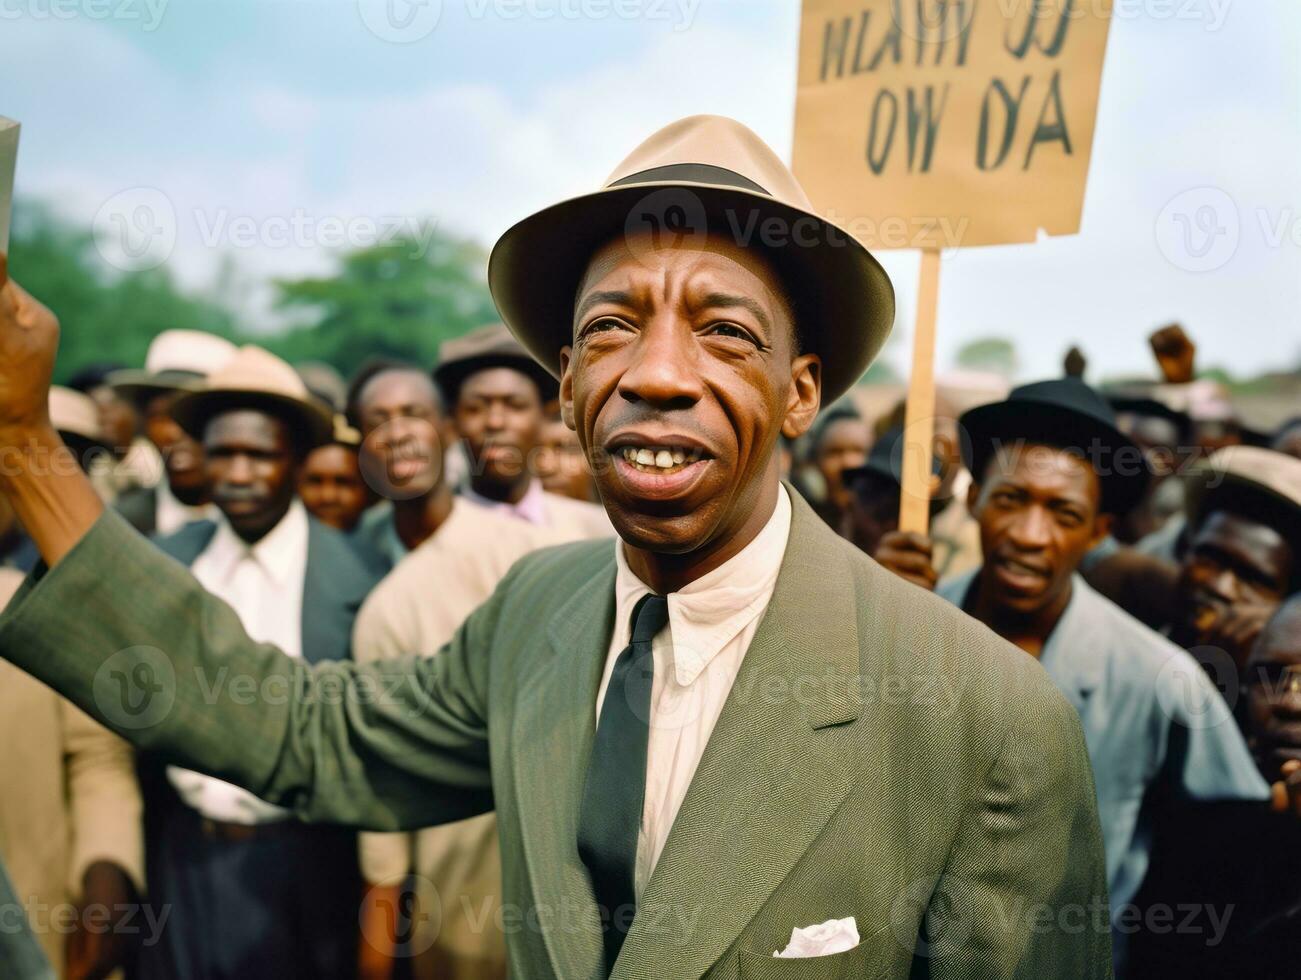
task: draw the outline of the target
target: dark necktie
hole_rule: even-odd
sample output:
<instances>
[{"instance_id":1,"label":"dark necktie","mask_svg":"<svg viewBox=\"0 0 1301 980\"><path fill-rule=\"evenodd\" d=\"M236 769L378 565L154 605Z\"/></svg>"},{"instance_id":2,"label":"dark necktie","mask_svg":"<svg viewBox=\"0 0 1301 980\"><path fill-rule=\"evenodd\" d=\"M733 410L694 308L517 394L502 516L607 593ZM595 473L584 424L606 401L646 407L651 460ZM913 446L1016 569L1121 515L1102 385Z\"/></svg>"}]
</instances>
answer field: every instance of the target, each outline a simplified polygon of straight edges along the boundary
<instances>
[{"instance_id":1,"label":"dark necktie","mask_svg":"<svg viewBox=\"0 0 1301 980\"><path fill-rule=\"evenodd\" d=\"M578 825L578 852L590 874L595 896L602 913L607 974L613 968L635 911L635 875L639 829L643 810L653 674L652 638L670 621L666 598L653 594L643 597L632 611L631 641L616 659L600 714L585 784Z\"/></svg>"}]
</instances>

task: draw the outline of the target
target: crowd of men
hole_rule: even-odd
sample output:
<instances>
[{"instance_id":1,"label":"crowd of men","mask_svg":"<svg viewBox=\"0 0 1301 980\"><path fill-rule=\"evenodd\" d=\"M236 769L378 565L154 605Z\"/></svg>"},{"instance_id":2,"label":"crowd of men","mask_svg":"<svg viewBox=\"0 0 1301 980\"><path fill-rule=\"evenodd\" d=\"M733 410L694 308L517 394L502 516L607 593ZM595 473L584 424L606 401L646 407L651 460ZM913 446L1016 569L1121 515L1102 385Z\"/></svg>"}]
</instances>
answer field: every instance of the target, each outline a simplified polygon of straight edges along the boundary
<instances>
[{"instance_id":1,"label":"crowd of men","mask_svg":"<svg viewBox=\"0 0 1301 980\"><path fill-rule=\"evenodd\" d=\"M905 441L903 405L872 418L844 394L804 433L783 430L779 444L784 493L744 551L698 580L726 573L726 600L747 612L709 658L645 668L657 688L736 672L769 601L787 617L805 615L775 593L786 535L812 541L801 498L838 534L909 584L896 596L925 598L915 629L953 659L954 641L924 625L942 606L914 590L931 591L1038 663L1077 716L1093 776L1076 776L1029 727L1011 783L1049 759L1049 780L1034 791L1069 796L1083 786L1097 806L1109 900L1101 922L1120 976L1285 976L1301 961L1301 809L1287 783L1301 765L1301 418L1261 434L1203 408L1190 369L1137 388L1095 389L1071 374L965 400L942 385L935 412L929 534L898 530ZM142 366L91 365L49 392L49 417L104 502L172 560L149 572L164 593L186 568L204 591L226 602L247 638L310 664L392 662L470 643L498 586L540 549L616 534L572 422L573 398L503 324L445 342L435 366L380 359L358 365L350 378L188 329L158 335ZM513 913L501 880L519 884L516 799L508 839L472 771L485 760L447 733L470 724L455 719L426 742L390 718L408 774L465 791L445 812L468 818L414 830L408 820L341 817L308 822L313 801L249 792L236 764L185 765L186 753L126 742L8 662L0 661L0 854L28 923L59 976L157 978L506 977ZM623 880L608 871L590 814L609 804L590 774L576 827L565 823L600 900L622 889L640 901L697 763L716 774L724 748L700 759L710 734L691 723L651 725L650 758L696 753L691 770L635 782L648 803ZM620 648L648 653L672 618L675 642L709 644L720 617L689 580L655 611L619 549L614 589L621 628L586 619L577 604L565 627L612 644L599 698L626 682ZM0 495L0 588L6 601L45 555ZM703 397L642 365L616 382L628 405L679 404ZM366 761L383 763L359 778L396 813L405 790L390 758L360 730L343 736ZM656 480L686 464L673 449L616 445L620 464ZM982 816L988 830L1041 823L1004 784ZM823 606L797 626L826 645L858 611ZM859 717L855 701L810 707L815 731L834 731ZM636 956L645 935L606 927L605 966L614 969L625 933ZM1060 847L1089 866L1091 816ZM805 806L770 776L767 809L784 814ZM1153 343L1159 358L1190 357L1190 344L1166 334ZM617 719L599 702L593 767ZM236 727L208 736L238 747L260 730ZM550 576L579 594L593 582L561 569ZM827 592L834 592L839 551L827 544ZM968 761L984 775L997 757L979 746ZM1034 683L1021 689L1027 714L1042 711ZM177 617L188 611L171 593L159 600ZM703 695L712 727L724 700ZM818 759L795 756L785 766L818 768ZM858 921L859 931L890 931L891 924ZM227 614L215 605L197 617L206 624ZM736 788L738 808L763 787ZM440 739L446 756L421 761ZM618 784L618 764L599 777ZM923 700L908 718L935 710Z\"/></svg>"}]
</instances>

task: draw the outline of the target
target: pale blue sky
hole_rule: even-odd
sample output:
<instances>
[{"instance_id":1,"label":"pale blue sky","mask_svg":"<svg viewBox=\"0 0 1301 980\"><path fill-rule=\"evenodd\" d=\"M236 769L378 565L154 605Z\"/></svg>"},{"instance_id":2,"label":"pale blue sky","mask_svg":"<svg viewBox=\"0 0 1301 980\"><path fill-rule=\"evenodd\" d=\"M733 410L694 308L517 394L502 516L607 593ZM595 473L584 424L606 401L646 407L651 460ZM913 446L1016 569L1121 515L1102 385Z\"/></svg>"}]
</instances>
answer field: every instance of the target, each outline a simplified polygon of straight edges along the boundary
<instances>
[{"instance_id":1,"label":"pale blue sky","mask_svg":"<svg viewBox=\"0 0 1301 980\"><path fill-rule=\"evenodd\" d=\"M700 111L739 117L788 157L792 130L798 6L793 0L663 0L615 0L605 17L573 18L565 13L594 0L443 0L436 27L414 44L387 43L365 26L388 0L0 0L0 112L24 122L18 190L50 200L74 222L105 227L122 203L161 199L175 215L176 240L165 261L189 285L211 284L223 256L234 256L244 284L235 300L253 322L266 322L267 279L327 268L330 221L363 240L373 225L420 217L488 244L515 219L553 200L591 188L644 136L670 119ZM1081 235L1034 244L969 250L946 257L942 278L939 362L944 368L962 341L996 332L1017 340L1024 379L1057 372L1065 347L1079 342L1091 357L1092 375L1150 370L1144 337L1157 324L1181 318L1201 343L1205 360L1242 373L1294 365L1301 355L1301 10L1294 0L1116 0ZM1202 262L1218 266L1198 273L1171 237L1175 211L1194 218L1208 206L1239 223ZM906 314L888 356L899 366L906 361L916 270L915 253L884 254ZM624 20L617 10L638 9L646 16Z\"/></svg>"}]
</instances>

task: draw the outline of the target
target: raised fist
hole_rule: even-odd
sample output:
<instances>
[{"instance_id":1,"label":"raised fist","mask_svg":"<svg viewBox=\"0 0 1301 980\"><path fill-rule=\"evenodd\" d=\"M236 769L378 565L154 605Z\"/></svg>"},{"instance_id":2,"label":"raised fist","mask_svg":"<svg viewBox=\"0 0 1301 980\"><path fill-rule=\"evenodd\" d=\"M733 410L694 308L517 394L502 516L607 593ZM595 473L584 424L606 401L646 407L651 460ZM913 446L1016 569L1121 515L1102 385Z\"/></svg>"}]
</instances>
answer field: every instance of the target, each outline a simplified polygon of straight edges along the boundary
<instances>
[{"instance_id":1,"label":"raised fist","mask_svg":"<svg viewBox=\"0 0 1301 980\"><path fill-rule=\"evenodd\" d=\"M25 435L49 426L48 405L49 388L58 345L59 323L52 312L8 278L7 256L0 254L0 440L2 445L13 445Z\"/></svg>"}]
</instances>

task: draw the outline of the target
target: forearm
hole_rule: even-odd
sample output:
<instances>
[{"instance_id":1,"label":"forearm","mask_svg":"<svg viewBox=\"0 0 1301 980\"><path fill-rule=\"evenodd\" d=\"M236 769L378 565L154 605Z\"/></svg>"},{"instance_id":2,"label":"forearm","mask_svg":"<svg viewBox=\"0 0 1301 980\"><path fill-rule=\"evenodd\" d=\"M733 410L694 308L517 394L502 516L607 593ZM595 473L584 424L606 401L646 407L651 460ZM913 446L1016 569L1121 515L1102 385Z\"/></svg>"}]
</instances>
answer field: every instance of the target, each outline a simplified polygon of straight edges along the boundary
<instances>
[{"instance_id":1,"label":"forearm","mask_svg":"<svg viewBox=\"0 0 1301 980\"><path fill-rule=\"evenodd\" d=\"M48 425L24 430L6 437L0 445L0 491L10 500L21 523L38 548L46 563L53 568L93 526L103 511L104 505L78 464L74 454L65 446L56 431Z\"/></svg>"}]
</instances>

